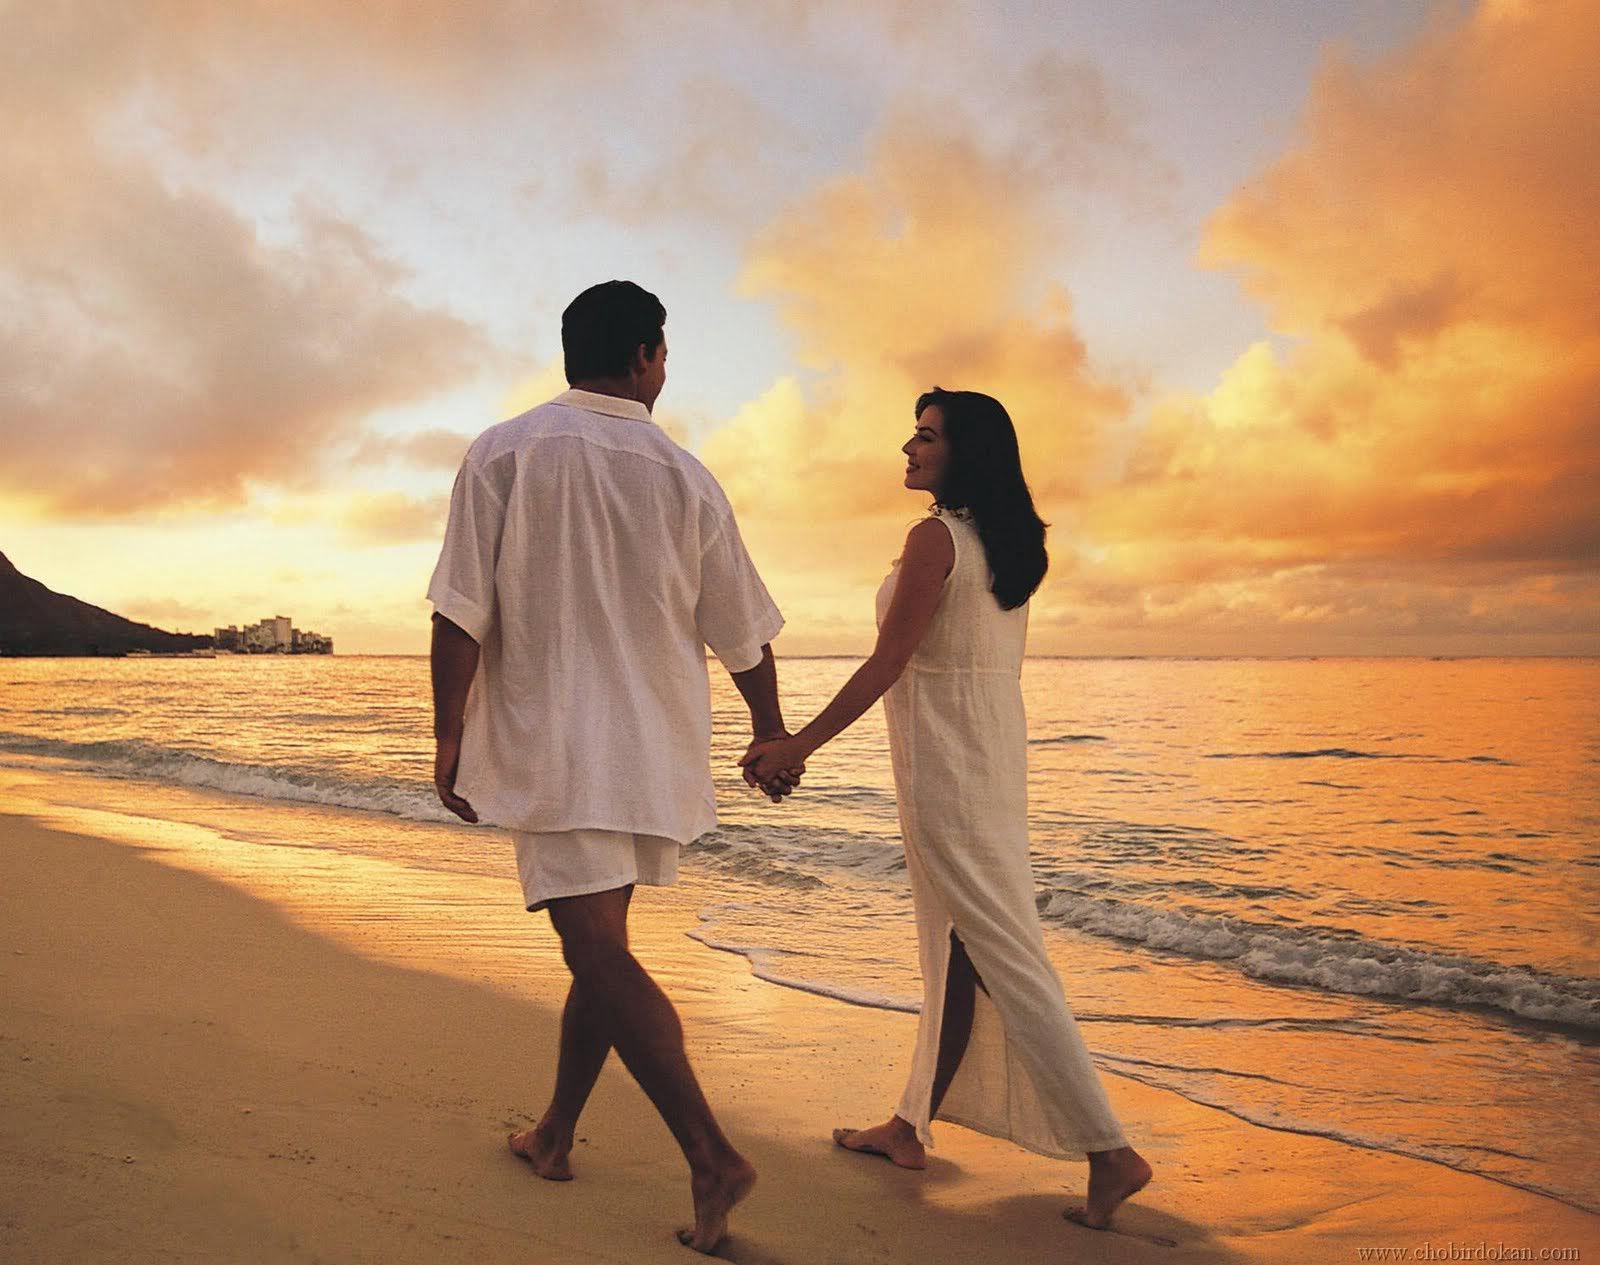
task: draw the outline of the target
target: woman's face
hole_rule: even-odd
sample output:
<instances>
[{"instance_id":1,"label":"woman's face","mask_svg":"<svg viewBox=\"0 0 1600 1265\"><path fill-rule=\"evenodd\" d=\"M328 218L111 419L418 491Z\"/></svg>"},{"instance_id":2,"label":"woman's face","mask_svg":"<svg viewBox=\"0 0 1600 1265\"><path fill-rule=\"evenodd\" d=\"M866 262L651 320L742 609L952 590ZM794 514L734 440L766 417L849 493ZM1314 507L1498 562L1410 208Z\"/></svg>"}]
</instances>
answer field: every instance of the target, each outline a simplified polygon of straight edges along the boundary
<instances>
[{"instance_id":1,"label":"woman's face","mask_svg":"<svg viewBox=\"0 0 1600 1265\"><path fill-rule=\"evenodd\" d=\"M902 449L908 459L904 482L905 488L925 491L937 495L942 482L950 448L944 433L944 420L941 409L936 405L929 404L919 415L915 433Z\"/></svg>"}]
</instances>

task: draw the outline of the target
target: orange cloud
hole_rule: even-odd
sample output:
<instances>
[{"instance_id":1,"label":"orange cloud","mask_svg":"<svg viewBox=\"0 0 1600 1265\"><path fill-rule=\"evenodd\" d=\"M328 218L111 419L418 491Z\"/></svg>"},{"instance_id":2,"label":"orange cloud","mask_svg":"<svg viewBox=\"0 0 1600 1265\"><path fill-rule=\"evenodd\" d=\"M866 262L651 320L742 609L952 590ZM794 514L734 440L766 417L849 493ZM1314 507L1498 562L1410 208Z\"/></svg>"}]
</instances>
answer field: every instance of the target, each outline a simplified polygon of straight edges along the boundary
<instances>
[{"instance_id":1,"label":"orange cloud","mask_svg":"<svg viewBox=\"0 0 1600 1265\"><path fill-rule=\"evenodd\" d=\"M602 57L606 39L631 9L608 0L577 6L530 6L495 0L396 0L377 8L332 0L149 0L134 7L115 0L80 0L74 4L20 6L5 16L7 38L0 47L0 63L19 100L35 102L46 115L73 101L92 109L118 99L138 79L176 101L197 133L205 132L204 111L188 107L234 101L264 64L286 68L310 90L339 77L327 73L337 67L346 75L383 76L443 97L474 96L502 72L535 64L578 72Z\"/></svg>"},{"instance_id":2,"label":"orange cloud","mask_svg":"<svg viewBox=\"0 0 1600 1265\"><path fill-rule=\"evenodd\" d=\"M350 459L353 463L363 465L397 462L424 469L454 470L459 466L474 435L439 428L396 435L369 435L360 441Z\"/></svg>"},{"instance_id":3,"label":"orange cloud","mask_svg":"<svg viewBox=\"0 0 1600 1265\"><path fill-rule=\"evenodd\" d=\"M440 393L480 372L495 354L475 325L405 297L410 274L357 226L325 212L301 211L298 240L264 240L255 223L212 192L182 186L186 157L282 149L376 103L427 99L429 110L478 105L537 66L542 85L581 76L607 56L623 7L607 2L547 10L489 0L406 0L376 8L317 0L157 1L132 7L110 0L10 7L0 22L0 108L7 120L7 143L0 151L0 292L1 496L28 514L87 517L238 505L257 484L303 489L319 481L321 452L342 442L359 447L366 414ZM450 440L368 447L365 457L441 463Z\"/></svg>"},{"instance_id":4,"label":"orange cloud","mask_svg":"<svg viewBox=\"0 0 1600 1265\"><path fill-rule=\"evenodd\" d=\"M357 545L376 546L438 541L442 539L449 503L448 493L420 498L392 490L354 493L341 498L335 518L346 539Z\"/></svg>"},{"instance_id":5,"label":"orange cloud","mask_svg":"<svg viewBox=\"0 0 1600 1265\"><path fill-rule=\"evenodd\" d=\"M424 23L440 40L482 39L457 18L421 5L398 7L385 22L359 20L347 5L151 5L92 4L32 7L7 15L0 45L0 105L8 119L8 143L0 153L0 289L8 316L0 319L1 495L34 513L87 517L241 504L255 483L304 488L320 478L319 452L333 441L355 439L369 411L429 396L476 374L492 351L478 329L448 312L419 306L402 293L409 274L356 226L326 213L302 208L295 242L264 241L255 224L214 195L176 186L115 131L146 102L160 102L173 126L202 119L232 96L234 81L220 68L320 30L334 39L365 44L378 60L405 61L397 28Z\"/></svg>"},{"instance_id":6,"label":"orange cloud","mask_svg":"<svg viewBox=\"0 0 1600 1265\"><path fill-rule=\"evenodd\" d=\"M571 213L582 218L600 214L613 222L645 229L675 217L699 223L748 224L782 184L781 177L794 153L805 148L808 138L800 123L785 118L746 89L719 77L700 75L690 77L664 107L671 111L672 125L646 167L639 170L636 158L609 154L598 140L577 166L569 195Z\"/></svg>"},{"instance_id":7,"label":"orange cloud","mask_svg":"<svg viewBox=\"0 0 1600 1265\"><path fill-rule=\"evenodd\" d=\"M489 350L475 328L447 313L420 308L396 292L402 273L351 226L312 215L303 218L300 243L292 247L267 246L248 223L214 198L167 189L147 170L116 164L85 151L29 168L35 180L24 216L8 217L0 231L0 249L11 261L3 284L30 319L0 325L0 378L6 398L0 420L8 459L0 467L0 491L59 515L95 516L188 505L221 506L243 502L251 481L305 487L319 475L317 453L331 441L354 436L368 411L426 396L473 373Z\"/></svg>"},{"instance_id":8,"label":"orange cloud","mask_svg":"<svg viewBox=\"0 0 1600 1265\"><path fill-rule=\"evenodd\" d=\"M870 629L870 590L922 503L899 489L900 455L915 394L933 383L991 391L1013 411L1040 509L1052 523L1053 570L1034 606L1036 651L1260 653L1415 649L1425 638L1451 650L1567 650L1593 644L1600 528L1600 326L1595 322L1591 279L1600 273L1600 172L1589 159L1600 98L1588 69L1600 54L1600 31L1581 3L1486 8L1366 71L1331 60L1317 81L1297 145L1215 214L1201 259L1238 268L1291 342L1247 348L1209 396L1161 399L1133 432L1127 392L1095 374L1063 289L1040 279L1040 261L1059 256L1064 225L1049 173L1015 159L1027 147L985 140L951 113L925 110L889 127L866 168L802 198L753 242L743 277L745 292L772 300L798 342L807 373L780 381L709 438L702 454L727 487L779 597L828 650ZM1054 144L1086 171L1138 161L1134 132L1080 105L1106 96L1091 74L1058 90L1090 123Z\"/></svg>"},{"instance_id":9,"label":"orange cloud","mask_svg":"<svg viewBox=\"0 0 1600 1265\"><path fill-rule=\"evenodd\" d=\"M1297 145L1216 214L1202 257L1209 263L1240 267L1252 292L1268 303L1282 328L1308 331L1367 321L1420 348L1429 336L1463 320L1586 336L1595 331L1592 278L1600 271L1600 241L1592 231L1600 182L1592 162L1597 96L1590 71L1600 50L1600 30L1588 0L1542 0L1537 5L1483 4L1469 21L1432 31L1411 49L1368 71L1332 59L1315 85Z\"/></svg>"},{"instance_id":10,"label":"orange cloud","mask_svg":"<svg viewBox=\"0 0 1600 1265\"><path fill-rule=\"evenodd\" d=\"M1407 52L1367 72L1332 61L1317 82L1298 145L1215 214L1201 256L1210 264L1236 266L1294 343L1281 354L1265 343L1246 351L1207 398L1172 398L1155 407L1120 478L1086 502L1084 524L1112 568L1138 576L1145 588L1121 607L1121 618L1139 618L1166 586L1186 586L1187 618L1227 618L1236 629L1332 631L1364 623L1375 636L1389 632L1594 634L1594 586L1563 578L1595 567L1600 548L1600 334L1592 283L1600 271L1600 171L1592 163L1600 27L1584 2L1485 7L1461 26L1433 31Z\"/></svg>"},{"instance_id":11,"label":"orange cloud","mask_svg":"<svg viewBox=\"0 0 1600 1265\"><path fill-rule=\"evenodd\" d=\"M934 384L987 390L1002 399L1013 414L1036 491L1046 500L1078 487L1106 459L1100 438L1128 409L1124 392L1093 373L1064 289L1037 281L1039 261L1060 244L1047 198L1031 176L954 124L932 131L924 114L890 125L864 171L832 181L799 201L756 239L747 257L741 288L776 304L811 374L782 379L707 439L700 453L729 491L755 556L769 567L780 601L803 613L808 645L833 650L871 626L871 594L926 500L903 489L901 446L912 431L916 395Z\"/></svg>"}]
</instances>

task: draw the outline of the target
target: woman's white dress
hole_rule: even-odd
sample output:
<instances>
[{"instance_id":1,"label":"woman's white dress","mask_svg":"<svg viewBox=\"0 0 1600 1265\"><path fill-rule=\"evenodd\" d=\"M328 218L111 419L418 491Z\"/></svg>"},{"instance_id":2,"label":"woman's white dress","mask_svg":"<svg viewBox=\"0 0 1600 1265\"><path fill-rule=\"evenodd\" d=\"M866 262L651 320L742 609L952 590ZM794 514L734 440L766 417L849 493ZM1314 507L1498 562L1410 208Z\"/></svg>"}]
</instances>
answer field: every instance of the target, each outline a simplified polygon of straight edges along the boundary
<instances>
[{"instance_id":1,"label":"woman's white dress","mask_svg":"<svg viewBox=\"0 0 1600 1265\"><path fill-rule=\"evenodd\" d=\"M901 829L916 909L924 997L910 1078L896 1113L914 1126L922 1143L932 1145L929 1107L941 1032L952 929L960 937L988 992L978 991L970 1044L937 1116L1062 1159L1127 1145L1044 947L1029 858L1026 723L1019 681L1027 630L1027 605L1005 612L989 590L991 576L975 524L955 512L935 515L952 533L956 558L930 626L904 673L884 698ZM877 620L881 626L898 576L898 560L877 594Z\"/></svg>"}]
</instances>

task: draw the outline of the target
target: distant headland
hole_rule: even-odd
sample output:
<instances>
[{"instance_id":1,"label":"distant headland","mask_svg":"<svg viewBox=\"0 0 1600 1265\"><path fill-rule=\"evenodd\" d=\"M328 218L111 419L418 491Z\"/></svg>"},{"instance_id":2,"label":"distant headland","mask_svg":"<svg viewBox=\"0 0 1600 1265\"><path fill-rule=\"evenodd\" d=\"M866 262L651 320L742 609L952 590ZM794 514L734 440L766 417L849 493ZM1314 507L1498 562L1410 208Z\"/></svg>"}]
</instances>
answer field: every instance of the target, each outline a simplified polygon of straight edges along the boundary
<instances>
[{"instance_id":1,"label":"distant headland","mask_svg":"<svg viewBox=\"0 0 1600 1265\"><path fill-rule=\"evenodd\" d=\"M170 632L134 621L53 590L22 573L0 552L0 657L153 656L209 657L220 651L236 653L332 654L333 638L293 627L288 616L275 616L244 628L217 628L214 635Z\"/></svg>"}]
</instances>

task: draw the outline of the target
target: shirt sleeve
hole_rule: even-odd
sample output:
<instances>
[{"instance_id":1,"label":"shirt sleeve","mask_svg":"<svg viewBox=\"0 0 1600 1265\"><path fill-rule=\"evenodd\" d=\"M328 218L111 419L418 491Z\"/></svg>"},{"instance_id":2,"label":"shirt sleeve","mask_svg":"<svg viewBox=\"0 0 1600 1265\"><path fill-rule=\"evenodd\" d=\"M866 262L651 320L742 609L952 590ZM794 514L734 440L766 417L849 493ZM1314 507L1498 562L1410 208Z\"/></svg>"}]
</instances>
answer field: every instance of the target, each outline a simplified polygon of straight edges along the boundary
<instances>
[{"instance_id":1,"label":"shirt sleeve","mask_svg":"<svg viewBox=\"0 0 1600 1265\"><path fill-rule=\"evenodd\" d=\"M459 471L452 492L444 543L426 594L437 612L456 624L481 644L492 625L495 613L495 575L504 519L504 503L468 458Z\"/></svg>"},{"instance_id":2,"label":"shirt sleeve","mask_svg":"<svg viewBox=\"0 0 1600 1265\"><path fill-rule=\"evenodd\" d=\"M785 622L766 589L744 545L732 513L724 515L702 552L700 590L695 612L696 625L702 639L731 674L750 670L761 662L761 647L774 639Z\"/></svg>"}]
</instances>

